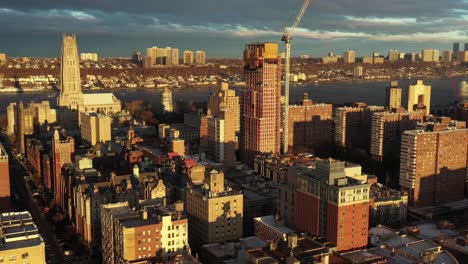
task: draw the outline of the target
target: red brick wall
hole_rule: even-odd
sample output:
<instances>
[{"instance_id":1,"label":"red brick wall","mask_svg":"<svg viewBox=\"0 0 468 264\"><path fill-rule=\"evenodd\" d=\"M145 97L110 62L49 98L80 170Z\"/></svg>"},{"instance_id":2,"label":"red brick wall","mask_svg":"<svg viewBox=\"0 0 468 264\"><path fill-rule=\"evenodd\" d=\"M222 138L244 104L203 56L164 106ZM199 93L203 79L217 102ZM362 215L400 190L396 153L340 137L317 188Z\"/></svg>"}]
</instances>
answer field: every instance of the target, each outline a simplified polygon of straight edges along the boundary
<instances>
[{"instance_id":1,"label":"red brick wall","mask_svg":"<svg viewBox=\"0 0 468 264\"><path fill-rule=\"evenodd\" d=\"M295 224L297 229L306 232L308 232L314 235L319 235L320 231L319 227L320 221L319 222L320 212L320 202L319 198L313 196L307 193L300 191L296 191L295 199L296 209Z\"/></svg>"}]
</instances>

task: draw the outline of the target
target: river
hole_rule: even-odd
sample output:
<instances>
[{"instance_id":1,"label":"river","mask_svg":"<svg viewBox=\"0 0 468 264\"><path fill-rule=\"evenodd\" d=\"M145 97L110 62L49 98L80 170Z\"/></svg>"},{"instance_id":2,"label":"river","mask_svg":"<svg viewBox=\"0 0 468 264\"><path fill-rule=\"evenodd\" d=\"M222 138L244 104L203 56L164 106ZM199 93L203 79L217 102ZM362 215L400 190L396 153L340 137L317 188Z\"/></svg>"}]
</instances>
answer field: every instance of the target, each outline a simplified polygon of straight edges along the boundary
<instances>
[{"instance_id":1,"label":"river","mask_svg":"<svg viewBox=\"0 0 468 264\"><path fill-rule=\"evenodd\" d=\"M302 96L304 92L309 93L309 98L317 102L325 103L363 102L373 105L383 105L385 97L385 89L388 85L390 81L347 81L345 82L334 82L314 84L297 85L293 85L290 92L291 96L290 101L292 103L298 101ZM445 105L456 100L458 96L462 100L468 100L468 96L466 92L460 91L459 83L464 79L460 78L451 79L449 78L439 78L435 79L425 79L424 83L432 86L431 105ZM160 106L160 95L163 89L131 88L119 88L121 89L85 91L88 93L113 92L123 103L139 99L149 101L157 107ZM52 107L56 107L58 92L49 91L43 92L23 93L6 93L0 94L0 112L5 112L8 104L17 101L29 102L33 100L37 102L45 100L50 101ZM174 102L181 101L183 102L191 100L195 102L205 102L212 88L206 87L197 88L191 87L189 88L176 88L172 89ZM416 80L403 79L399 81L399 86L403 88L403 94L402 103L406 108L407 94L408 86ZM237 87L233 88L238 91Z\"/></svg>"}]
</instances>

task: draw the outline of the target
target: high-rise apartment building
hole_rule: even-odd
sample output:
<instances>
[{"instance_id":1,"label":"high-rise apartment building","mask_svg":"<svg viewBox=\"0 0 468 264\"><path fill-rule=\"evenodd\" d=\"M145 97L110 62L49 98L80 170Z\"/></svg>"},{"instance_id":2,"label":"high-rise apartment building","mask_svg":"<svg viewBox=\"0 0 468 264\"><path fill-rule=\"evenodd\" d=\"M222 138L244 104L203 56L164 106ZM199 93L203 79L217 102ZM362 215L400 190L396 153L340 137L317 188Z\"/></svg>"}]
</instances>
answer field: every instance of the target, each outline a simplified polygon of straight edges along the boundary
<instances>
[{"instance_id":1,"label":"high-rise apartment building","mask_svg":"<svg viewBox=\"0 0 468 264\"><path fill-rule=\"evenodd\" d=\"M81 86L80 73L80 67L78 55L78 49L75 35L67 36L64 34L62 38L62 45L61 68L61 91L58 100L58 107L69 108L67 109L78 110L79 105L81 105L83 101L83 95Z\"/></svg>"},{"instance_id":2,"label":"high-rise apartment building","mask_svg":"<svg viewBox=\"0 0 468 264\"><path fill-rule=\"evenodd\" d=\"M207 64L206 63L206 52L204 51L196 51L195 54L195 60L196 64L201 65Z\"/></svg>"},{"instance_id":3,"label":"high-rise apartment building","mask_svg":"<svg viewBox=\"0 0 468 264\"><path fill-rule=\"evenodd\" d=\"M418 80L415 84L409 86L408 93L408 99L407 110L410 112L417 110L424 110L427 116L430 114L431 90L431 85L425 85L422 80Z\"/></svg>"},{"instance_id":4,"label":"high-rise apartment building","mask_svg":"<svg viewBox=\"0 0 468 264\"><path fill-rule=\"evenodd\" d=\"M172 93L169 88L165 87L162 93L161 94L161 104L163 107L163 111L167 113L171 113L174 111L173 106L173 102Z\"/></svg>"},{"instance_id":5,"label":"high-rise apartment building","mask_svg":"<svg viewBox=\"0 0 468 264\"><path fill-rule=\"evenodd\" d=\"M388 53L388 61L391 62L398 62L400 58L400 52L397 50L390 50Z\"/></svg>"},{"instance_id":6,"label":"high-rise apartment building","mask_svg":"<svg viewBox=\"0 0 468 264\"><path fill-rule=\"evenodd\" d=\"M444 50L442 54L442 62L445 63L450 63L452 60L452 51L448 50Z\"/></svg>"},{"instance_id":7,"label":"high-rise apartment building","mask_svg":"<svg viewBox=\"0 0 468 264\"><path fill-rule=\"evenodd\" d=\"M8 154L3 146L1 142L0 143L0 183L1 181L0 188L0 208L1 212L5 212L10 209L11 202L10 199L11 194L10 189L10 183L9 162L9 158Z\"/></svg>"},{"instance_id":8,"label":"high-rise apartment building","mask_svg":"<svg viewBox=\"0 0 468 264\"><path fill-rule=\"evenodd\" d=\"M420 125L414 130L405 131L402 136L401 142L400 171L400 188L404 191L408 193L410 206L419 207L434 206L463 199L467 166L467 154L468 130L465 122L452 121L448 118L438 118L433 122L428 122Z\"/></svg>"},{"instance_id":9,"label":"high-rise apartment building","mask_svg":"<svg viewBox=\"0 0 468 264\"><path fill-rule=\"evenodd\" d=\"M460 50L460 43L453 43L453 50L452 52L453 56L457 56L457 55ZM466 48L466 45L465 46Z\"/></svg>"},{"instance_id":10,"label":"high-rise apartment building","mask_svg":"<svg viewBox=\"0 0 468 264\"><path fill-rule=\"evenodd\" d=\"M459 51L456 56L458 57L456 58L458 62L463 63L464 63L468 62L468 51Z\"/></svg>"},{"instance_id":11,"label":"high-rise apartment building","mask_svg":"<svg viewBox=\"0 0 468 264\"><path fill-rule=\"evenodd\" d=\"M225 187L224 182L224 173L212 170L206 173L204 184L196 185L189 187L186 193L187 212L190 226L189 231L189 241L192 248L197 253L202 245L212 243L238 239L242 237L243 233L243 193L233 190L229 187Z\"/></svg>"},{"instance_id":12,"label":"high-rise apartment building","mask_svg":"<svg viewBox=\"0 0 468 264\"><path fill-rule=\"evenodd\" d=\"M187 253L189 249L188 238L188 221L183 212L183 204L177 204L168 208L158 205L145 207L140 211L136 211L130 208L127 202L111 204L103 205L101 210L103 263L109 264L118 263L145 263L152 262L161 257L164 259L170 256L183 253Z\"/></svg>"},{"instance_id":13,"label":"high-rise apartment building","mask_svg":"<svg viewBox=\"0 0 468 264\"><path fill-rule=\"evenodd\" d=\"M0 62L6 61L7 59L7 55L4 53L0 53Z\"/></svg>"},{"instance_id":14,"label":"high-rise apartment building","mask_svg":"<svg viewBox=\"0 0 468 264\"><path fill-rule=\"evenodd\" d=\"M351 176L347 176L345 162L329 159L317 161L316 168L312 169L301 167L291 167L291 173L297 174L297 187L295 195L295 214L296 228L301 231L319 235L324 237L337 247L337 251L343 251L367 246L368 240L369 212L369 203L370 199L369 194L370 184L367 183L367 175L362 175L359 168L356 175Z\"/></svg>"},{"instance_id":15,"label":"high-rise apartment building","mask_svg":"<svg viewBox=\"0 0 468 264\"><path fill-rule=\"evenodd\" d=\"M438 62L439 60L439 50L433 49L423 49L421 53L421 60L424 62Z\"/></svg>"},{"instance_id":16,"label":"high-rise apartment building","mask_svg":"<svg viewBox=\"0 0 468 264\"><path fill-rule=\"evenodd\" d=\"M183 54L183 63L187 65L193 64L194 62L194 55L193 51L185 50Z\"/></svg>"},{"instance_id":17,"label":"high-rise apartment building","mask_svg":"<svg viewBox=\"0 0 468 264\"><path fill-rule=\"evenodd\" d=\"M170 64L174 66L175 65L179 65L179 49L175 48L174 48L170 50L171 54L171 57L170 55L171 62Z\"/></svg>"},{"instance_id":18,"label":"high-rise apartment building","mask_svg":"<svg viewBox=\"0 0 468 264\"><path fill-rule=\"evenodd\" d=\"M280 108L281 86L281 61L278 55L278 45L275 43L255 43L246 45L243 58L245 86L241 91L240 102L241 115L240 122L240 148L243 163L253 166L254 156L263 153L272 152L277 154L280 150Z\"/></svg>"},{"instance_id":19,"label":"high-rise apartment building","mask_svg":"<svg viewBox=\"0 0 468 264\"><path fill-rule=\"evenodd\" d=\"M348 50L350 51L345 51L343 57L343 62L346 63L354 63L355 61L356 56L356 52L352 50Z\"/></svg>"},{"instance_id":20,"label":"high-rise apartment building","mask_svg":"<svg viewBox=\"0 0 468 264\"><path fill-rule=\"evenodd\" d=\"M112 140L111 132L111 128L112 118L108 116L93 112L80 112L80 124L81 137L83 141L92 146L94 146L99 142L107 142Z\"/></svg>"},{"instance_id":21,"label":"high-rise apartment building","mask_svg":"<svg viewBox=\"0 0 468 264\"><path fill-rule=\"evenodd\" d=\"M80 53L80 60L85 61L97 61L98 59L98 54L96 53Z\"/></svg>"},{"instance_id":22,"label":"high-rise apartment building","mask_svg":"<svg viewBox=\"0 0 468 264\"><path fill-rule=\"evenodd\" d=\"M59 131L55 130L54 135L52 141L53 165L54 189L53 191L55 198L64 209L65 207L66 201L63 199L61 186L62 172L62 166L67 163L71 163L74 154L75 148L75 143L73 137L68 137L63 135L59 135Z\"/></svg>"},{"instance_id":23,"label":"high-rise apartment building","mask_svg":"<svg viewBox=\"0 0 468 264\"><path fill-rule=\"evenodd\" d=\"M398 81L391 81L389 86L386 89L385 109L397 109L401 108L401 106L402 88L398 87Z\"/></svg>"},{"instance_id":24,"label":"high-rise apartment building","mask_svg":"<svg viewBox=\"0 0 468 264\"><path fill-rule=\"evenodd\" d=\"M239 98L236 94L235 90L229 89L229 84L225 82L221 82L221 84L215 87L208 97L208 105L207 116L216 116L221 112L220 108L222 104L226 107L229 111L234 112L234 126L235 132L239 132L240 128L240 115Z\"/></svg>"},{"instance_id":25,"label":"high-rise apartment building","mask_svg":"<svg viewBox=\"0 0 468 264\"><path fill-rule=\"evenodd\" d=\"M0 216L0 262L9 263L46 263L45 248L45 244L43 239L30 213L26 211L22 212L12 212L2 213Z\"/></svg>"},{"instance_id":26,"label":"high-rise apartment building","mask_svg":"<svg viewBox=\"0 0 468 264\"><path fill-rule=\"evenodd\" d=\"M332 112L333 112L331 104L316 104L308 98L308 94L305 93L299 105L289 105L288 134L288 145L289 150L304 148L309 148L318 150L322 147L329 144L333 141L332 129L333 125Z\"/></svg>"},{"instance_id":27,"label":"high-rise apartment building","mask_svg":"<svg viewBox=\"0 0 468 264\"><path fill-rule=\"evenodd\" d=\"M372 117L371 140L371 145L370 152L373 159L381 161L390 157L399 157L401 145L401 135L403 131L414 129L417 123L424 121L425 111L408 112L400 108L389 112L382 112L374 113Z\"/></svg>"},{"instance_id":28,"label":"high-rise apartment building","mask_svg":"<svg viewBox=\"0 0 468 264\"><path fill-rule=\"evenodd\" d=\"M236 142L235 119L236 113L229 109L225 103L221 103L220 108L220 112L213 116L208 116L208 124L207 153L210 158L217 162L221 162L227 167L231 167L235 166L236 162L235 149L236 151Z\"/></svg>"},{"instance_id":29,"label":"high-rise apartment building","mask_svg":"<svg viewBox=\"0 0 468 264\"><path fill-rule=\"evenodd\" d=\"M369 151L370 145L370 138L372 119L372 115L376 112L384 111L384 106L362 106L354 107L340 107L335 109L335 115L334 119L335 123L335 142L337 146L348 148L362 148Z\"/></svg>"},{"instance_id":30,"label":"high-rise apartment building","mask_svg":"<svg viewBox=\"0 0 468 264\"><path fill-rule=\"evenodd\" d=\"M354 78L362 78L364 73L364 69L363 66L359 65L353 68L353 74Z\"/></svg>"}]
</instances>

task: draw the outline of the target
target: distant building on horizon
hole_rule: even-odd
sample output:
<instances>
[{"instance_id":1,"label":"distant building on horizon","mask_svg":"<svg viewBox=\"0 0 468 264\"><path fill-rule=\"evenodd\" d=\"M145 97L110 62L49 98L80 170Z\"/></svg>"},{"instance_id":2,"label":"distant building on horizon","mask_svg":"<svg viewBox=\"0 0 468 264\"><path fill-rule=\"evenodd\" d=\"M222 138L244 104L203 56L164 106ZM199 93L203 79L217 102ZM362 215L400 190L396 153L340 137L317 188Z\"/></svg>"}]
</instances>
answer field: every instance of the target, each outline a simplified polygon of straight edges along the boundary
<instances>
[{"instance_id":1,"label":"distant building on horizon","mask_svg":"<svg viewBox=\"0 0 468 264\"><path fill-rule=\"evenodd\" d=\"M460 51L460 43L453 43L453 47L452 54L455 59L456 57L457 56L459 51ZM465 47L466 49L466 44Z\"/></svg>"},{"instance_id":2,"label":"distant building on horizon","mask_svg":"<svg viewBox=\"0 0 468 264\"><path fill-rule=\"evenodd\" d=\"M391 62L395 62L399 61L400 57L400 52L397 50L390 50L388 53L388 61Z\"/></svg>"},{"instance_id":3,"label":"distant building on horizon","mask_svg":"<svg viewBox=\"0 0 468 264\"><path fill-rule=\"evenodd\" d=\"M345 51L343 57L343 62L346 63L355 63L356 53L355 51L351 50L347 51Z\"/></svg>"},{"instance_id":4,"label":"distant building on horizon","mask_svg":"<svg viewBox=\"0 0 468 264\"><path fill-rule=\"evenodd\" d=\"M450 63L452 60L453 55L452 51L448 50L444 50L442 54L442 62L445 63Z\"/></svg>"},{"instance_id":5,"label":"distant building on horizon","mask_svg":"<svg viewBox=\"0 0 468 264\"><path fill-rule=\"evenodd\" d=\"M98 59L98 54L96 53L80 53L80 60L83 61L97 61Z\"/></svg>"},{"instance_id":6,"label":"distant building on horizon","mask_svg":"<svg viewBox=\"0 0 468 264\"><path fill-rule=\"evenodd\" d=\"M185 50L183 54L183 63L186 65L190 65L194 63L194 55L193 51L187 50Z\"/></svg>"},{"instance_id":7,"label":"distant building on horizon","mask_svg":"<svg viewBox=\"0 0 468 264\"><path fill-rule=\"evenodd\" d=\"M173 102L172 93L169 88L165 87L162 93L161 94L161 104L163 107L163 111L167 113L172 113L174 110L173 106Z\"/></svg>"},{"instance_id":8,"label":"distant building on horizon","mask_svg":"<svg viewBox=\"0 0 468 264\"><path fill-rule=\"evenodd\" d=\"M421 52L421 60L424 62L438 62L439 60L439 50L433 49L423 49Z\"/></svg>"},{"instance_id":9,"label":"distant building on horizon","mask_svg":"<svg viewBox=\"0 0 468 264\"><path fill-rule=\"evenodd\" d=\"M195 54L195 60L196 64L201 65L207 64L206 63L206 52L204 51L196 51Z\"/></svg>"}]
</instances>

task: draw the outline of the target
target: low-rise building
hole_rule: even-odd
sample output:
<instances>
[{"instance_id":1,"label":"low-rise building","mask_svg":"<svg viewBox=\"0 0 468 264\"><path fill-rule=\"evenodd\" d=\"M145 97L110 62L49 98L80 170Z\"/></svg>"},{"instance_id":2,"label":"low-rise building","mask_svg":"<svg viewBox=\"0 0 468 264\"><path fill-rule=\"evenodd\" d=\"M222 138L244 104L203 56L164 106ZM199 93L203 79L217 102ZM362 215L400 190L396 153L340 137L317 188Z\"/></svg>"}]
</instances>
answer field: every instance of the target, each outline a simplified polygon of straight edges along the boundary
<instances>
[{"instance_id":1,"label":"low-rise building","mask_svg":"<svg viewBox=\"0 0 468 264\"><path fill-rule=\"evenodd\" d=\"M32 218L31 214L26 211L24 212L12 212L2 213L0 216L0 263L46 263L45 252L45 244L42 237L39 233L38 229Z\"/></svg>"},{"instance_id":2,"label":"low-rise building","mask_svg":"<svg viewBox=\"0 0 468 264\"><path fill-rule=\"evenodd\" d=\"M373 226L381 224L388 225L401 223L407 221L408 201L408 196L403 194L399 191L389 188L379 183L375 183L371 185L370 194L370 207L369 222L370 226Z\"/></svg>"}]
</instances>

